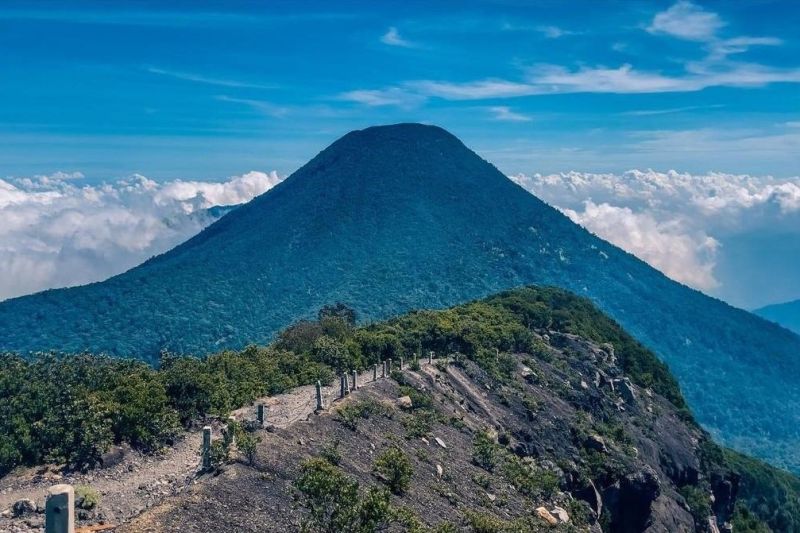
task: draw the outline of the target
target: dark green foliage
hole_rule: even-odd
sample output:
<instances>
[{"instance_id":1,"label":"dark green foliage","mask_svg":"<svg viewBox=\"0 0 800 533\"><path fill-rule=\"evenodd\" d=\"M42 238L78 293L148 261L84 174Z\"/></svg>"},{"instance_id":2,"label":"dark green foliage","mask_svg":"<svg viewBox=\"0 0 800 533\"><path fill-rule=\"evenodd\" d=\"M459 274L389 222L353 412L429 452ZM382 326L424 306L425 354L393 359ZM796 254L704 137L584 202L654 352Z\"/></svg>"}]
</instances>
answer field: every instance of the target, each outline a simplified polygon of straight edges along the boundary
<instances>
[{"instance_id":1,"label":"dark green foliage","mask_svg":"<svg viewBox=\"0 0 800 533\"><path fill-rule=\"evenodd\" d=\"M337 439L323 446L320 451L320 456L326 460L334 466L338 466L340 464L342 457L339 448L341 442Z\"/></svg>"},{"instance_id":2,"label":"dark green foliage","mask_svg":"<svg viewBox=\"0 0 800 533\"><path fill-rule=\"evenodd\" d=\"M400 394L409 396L412 401L412 410L425 409L431 409L433 406L433 398L431 394L408 385L400 385Z\"/></svg>"},{"instance_id":3,"label":"dark green foliage","mask_svg":"<svg viewBox=\"0 0 800 533\"><path fill-rule=\"evenodd\" d=\"M336 412L338 420L346 427L354 431L357 429L358 424L361 419L367 419L371 416L376 416L388 414L386 407L374 400L368 399L348 403L338 409Z\"/></svg>"},{"instance_id":4,"label":"dark green foliage","mask_svg":"<svg viewBox=\"0 0 800 533\"><path fill-rule=\"evenodd\" d=\"M240 424L235 424L235 436L236 446L239 452L243 454L249 465L253 465L255 461L257 449L257 445L261 442L262 438L244 429L244 427Z\"/></svg>"},{"instance_id":5,"label":"dark green foliage","mask_svg":"<svg viewBox=\"0 0 800 533\"><path fill-rule=\"evenodd\" d=\"M696 486L688 485L680 489L680 493L684 498L694 519L696 524L701 524L707 521L709 516L713 515L708 491Z\"/></svg>"},{"instance_id":6,"label":"dark green foliage","mask_svg":"<svg viewBox=\"0 0 800 533\"><path fill-rule=\"evenodd\" d=\"M223 466L229 462L230 458L230 443L223 440L214 440L211 444L209 452L209 457L212 471L219 471Z\"/></svg>"},{"instance_id":7,"label":"dark green foliage","mask_svg":"<svg viewBox=\"0 0 800 533\"><path fill-rule=\"evenodd\" d=\"M739 491L739 499L746 506L748 510L775 531L800 531L800 479L790 473L774 468L759 461L729 450L724 450L725 465L741 476ZM748 516L740 512L743 521Z\"/></svg>"},{"instance_id":8,"label":"dark green foliage","mask_svg":"<svg viewBox=\"0 0 800 533\"><path fill-rule=\"evenodd\" d=\"M440 415L433 410L427 409L416 409L402 419L402 423L405 429L407 438L417 438L426 436L430 433L434 423L440 421Z\"/></svg>"},{"instance_id":9,"label":"dark green foliage","mask_svg":"<svg viewBox=\"0 0 800 533\"><path fill-rule=\"evenodd\" d=\"M75 505L77 508L85 510L91 510L97 507L101 500L101 496L95 489L90 486L84 485L77 485L74 489Z\"/></svg>"},{"instance_id":10,"label":"dark green foliage","mask_svg":"<svg viewBox=\"0 0 800 533\"><path fill-rule=\"evenodd\" d=\"M364 494L360 494L358 482L345 475L339 468L324 460L316 458L307 460L302 466L300 474L294 484L301 495L301 503L308 513L308 517L303 524L303 531L326 533L338 533L346 531L361 533L371 533L384 527L391 518L391 509L387 492L372 487Z\"/></svg>"},{"instance_id":11,"label":"dark green foliage","mask_svg":"<svg viewBox=\"0 0 800 533\"><path fill-rule=\"evenodd\" d=\"M352 308L340 302L339 302L334 305L326 305L322 307L318 313L318 321L323 322L329 318L337 318L342 320L348 325L352 327L356 324L356 311Z\"/></svg>"},{"instance_id":12,"label":"dark green foliage","mask_svg":"<svg viewBox=\"0 0 800 533\"><path fill-rule=\"evenodd\" d=\"M534 498L550 498L558 489L558 477L550 471L539 468L532 464L505 450L502 453L502 473L506 478L518 491L527 496Z\"/></svg>"},{"instance_id":13,"label":"dark green foliage","mask_svg":"<svg viewBox=\"0 0 800 533\"><path fill-rule=\"evenodd\" d=\"M382 480L394 494L402 494L408 489L413 471L411 463L405 453L399 448L395 447L391 447L380 455L376 460L374 464L374 470Z\"/></svg>"},{"instance_id":14,"label":"dark green foliage","mask_svg":"<svg viewBox=\"0 0 800 533\"><path fill-rule=\"evenodd\" d=\"M225 352L201 359L164 355L159 370L142 362L87 355L65 357L43 356L30 361L9 355L0 356L0 476L18 465L33 465L45 462L65 463L69 468L83 469L95 466L110 443L128 443L142 451L152 451L171 441L181 426L205 415L223 415L263 395L277 393L298 385L312 383L318 379L329 382L333 375L327 367L290 352L250 347L240 352Z\"/></svg>"},{"instance_id":15,"label":"dark green foliage","mask_svg":"<svg viewBox=\"0 0 800 533\"><path fill-rule=\"evenodd\" d=\"M492 437L485 431L480 431L475 436L473 440L473 446L472 459L475 464L489 471L493 471L498 462L500 454L499 448Z\"/></svg>"},{"instance_id":16,"label":"dark green foliage","mask_svg":"<svg viewBox=\"0 0 800 533\"><path fill-rule=\"evenodd\" d=\"M731 521L733 529L736 533L772 533L772 530L761 520L749 510L745 504L737 503L735 511Z\"/></svg>"}]
</instances>

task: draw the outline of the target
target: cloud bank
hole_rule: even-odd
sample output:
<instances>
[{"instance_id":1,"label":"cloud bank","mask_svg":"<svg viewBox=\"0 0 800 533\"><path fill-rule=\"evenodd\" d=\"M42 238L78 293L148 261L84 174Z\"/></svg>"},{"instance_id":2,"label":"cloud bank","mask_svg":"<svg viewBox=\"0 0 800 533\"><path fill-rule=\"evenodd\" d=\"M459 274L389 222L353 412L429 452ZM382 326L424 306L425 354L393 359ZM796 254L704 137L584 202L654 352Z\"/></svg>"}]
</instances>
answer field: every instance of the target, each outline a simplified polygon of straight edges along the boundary
<instances>
[{"instance_id":1,"label":"cloud bank","mask_svg":"<svg viewBox=\"0 0 800 533\"><path fill-rule=\"evenodd\" d=\"M228 206L246 202L277 184L282 179L276 173L250 172L219 183L178 180L160 183L138 174L110 184L94 185L83 184L81 173L0 179L0 280L0 300L49 288L77 285L100 280L127 270L152 256L166 251L195 234L215 220L215 214L207 209L216 206Z\"/></svg>"},{"instance_id":2,"label":"cloud bank","mask_svg":"<svg viewBox=\"0 0 800 533\"><path fill-rule=\"evenodd\" d=\"M713 294L723 286L715 270L728 242L732 242L740 236L755 234L790 236L800 239L800 177L781 179L743 174L711 173L696 175L672 171L666 172L632 170L621 174L602 174L575 172L544 175L540 174L511 176L512 180L561 210L573 220L603 238L632 253L674 279ZM741 272L739 283L747 283L745 272Z\"/></svg>"}]
</instances>

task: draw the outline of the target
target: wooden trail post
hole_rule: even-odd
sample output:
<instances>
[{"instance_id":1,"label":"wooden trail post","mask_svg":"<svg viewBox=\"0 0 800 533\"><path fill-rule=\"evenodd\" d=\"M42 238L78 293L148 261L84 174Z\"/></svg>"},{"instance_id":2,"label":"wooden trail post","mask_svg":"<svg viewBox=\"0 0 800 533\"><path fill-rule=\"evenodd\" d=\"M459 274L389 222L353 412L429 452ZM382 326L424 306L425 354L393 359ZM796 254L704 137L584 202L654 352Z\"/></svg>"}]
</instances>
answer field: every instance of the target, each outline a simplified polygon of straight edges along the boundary
<instances>
[{"instance_id":1,"label":"wooden trail post","mask_svg":"<svg viewBox=\"0 0 800 533\"><path fill-rule=\"evenodd\" d=\"M229 446L235 446L235 434L236 420L234 416L228 416L228 423L225 429L225 437L226 441Z\"/></svg>"},{"instance_id":2,"label":"wooden trail post","mask_svg":"<svg viewBox=\"0 0 800 533\"><path fill-rule=\"evenodd\" d=\"M203 427L202 454L202 467L205 471L211 468L211 457L210 452L211 446L212 432L212 428L208 426Z\"/></svg>"},{"instance_id":3,"label":"wooden trail post","mask_svg":"<svg viewBox=\"0 0 800 533\"><path fill-rule=\"evenodd\" d=\"M257 405L257 419L258 423L260 426L264 426L265 420L265 408L264 404L261 403Z\"/></svg>"},{"instance_id":4,"label":"wooden trail post","mask_svg":"<svg viewBox=\"0 0 800 533\"><path fill-rule=\"evenodd\" d=\"M386 370L386 361L382 361L382 367L381 374L381 378L386 378L387 373Z\"/></svg>"},{"instance_id":5,"label":"wooden trail post","mask_svg":"<svg viewBox=\"0 0 800 533\"><path fill-rule=\"evenodd\" d=\"M434 353L433 351L429 351L428 358L428 363L431 364L433 363L433 359Z\"/></svg>"},{"instance_id":6,"label":"wooden trail post","mask_svg":"<svg viewBox=\"0 0 800 533\"><path fill-rule=\"evenodd\" d=\"M353 384L352 389L355 390L357 389L358 385L357 381L358 379L358 374L357 370L353 370L352 373Z\"/></svg>"},{"instance_id":7,"label":"wooden trail post","mask_svg":"<svg viewBox=\"0 0 800 533\"><path fill-rule=\"evenodd\" d=\"M401 357L399 361L399 369L401 372L404 368L404 359Z\"/></svg>"},{"instance_id":8,"label":"wooden trail post","mask_svg":"<svg viewBox=\"0 0 800 533\"><path fill-rule=\"evenodd\" d=\"M376 364L374 364L373 369L373 381L377 381L378 377L378 365Z\"/></svg>"},{"instance_id":9,"label":"wooden trail post","mask_svg":"<svg viewBox=\"0 0 800 533\"><path fill-rule=\"evenodd\" d=\"M315 385L316 401L316 406L315 410L320 411L324 409L322 394L322 388L321 381L318 380Z\"/></svg>"},{"instance_id":10,"label":"wooden trail post","mask_svg":"<svg viewBox=\"0 0 800 533\"><path fill-rule=\"evenodd\" d=\"M75 533L74 503L75 505L74 491L73 486L66 484L59 484L48 488L45 507L45 533Z\"/></svg>"}]
</instances>

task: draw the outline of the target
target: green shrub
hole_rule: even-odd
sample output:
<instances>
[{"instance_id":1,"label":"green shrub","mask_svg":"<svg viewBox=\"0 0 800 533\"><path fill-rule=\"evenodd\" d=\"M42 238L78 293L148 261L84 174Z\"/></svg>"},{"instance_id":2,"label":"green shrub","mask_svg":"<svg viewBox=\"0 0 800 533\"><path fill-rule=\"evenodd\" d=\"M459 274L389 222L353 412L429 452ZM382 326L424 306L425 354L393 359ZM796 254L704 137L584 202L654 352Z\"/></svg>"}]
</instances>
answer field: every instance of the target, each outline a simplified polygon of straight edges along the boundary
<instances>
[{"instance_id":1,"label":"green shrub","mask_svg":"<svg viewBox=\"0 0 800 533\"><path fill-rule=\"evenodd\" d=\"M404 427L407 438L417 438L426 436L431 432L433 424L439 421L440 417L434 410L416 410L406 416L401 420Z\"/></svg>"},{"instance_id":2,"label":"green shrub","mask_svg":"<svg viewBox=\"0 0 800 533\"><path fill-rule=\"evenodd\" d=\"M253 465L255 462L257 451L257 445L262 441L261 437L245 430L239 425L236 434L236 447L245 457L249 465Z\"/></svg>"},{"instance_id":3,"label":"green shrub","mask_svg":"<svg viewBox=\"0 0 800 533\"><path fill-rule=\"evenodd\" d=\"M340 450L339 452L340 441L337 439L323 446L320 451L320 456L326 460L333 465L337 466L340 464L342 457Z\"/></svg>"},{"instance_id":4,"label":"green shrub","mask_svg":"<svg viewBox=\"0 0 800 533\"><path fill-rule=\"evenodd\" d=\"M376 460L374 464L374 470L382 480L394 494L403 494L408 488L413 473L413 469L410 461L404 452L396 447L392 447L381 454Z\"/></svg>"},{"instance_id":5,"label":"green shrub","mask_svg":"<svg viewBox=\"0 0 800 533\"><path fill-rule=\"evenodd\" d=\"M74 490L75 506L78 508L86 510L91 510L95 508L99 505L101 498L99 493L91 487L86 485L77 485Z\"/></svg>"},{"instance_id":6,"label":"green shrub","mask_svg":"<svg viewBox=\"0 0 800 533\"><path fill-rule=\"evenodd\" d=\"M473 443L472 459L475 464L489 471L493 471L498 462L499 456L498 447L494 440L488 432L480 431L474 436Z\"/></svg>"},{"instance_id":7,"label":"green shrub","mask_svg":"<svg viewBox=\"0 0 800 533\"><path fill-rule=\"evenodd\" d=\"M537 498L549 498L553 496L558 489L558 478L553 472L539 468L525 461L514 455L504 451L503 469L503 473L507 480L520 492L528 497Z\"/></svg>"},{"instance_id":8,"label":"green shrub","mask_svg":"<svg viewBox=\"0 0 800 533\"><path fill-rule=\"evenodd\" d=\"M230 458L230 448L228 444L222 440L216 440L212 442L208 453L210 459L211 469L218 472L223 466L229 462Z\"/></svg>"},{"instance_id":9,"label":"green shrub","mask_svg":"<svg viewBox=\"0 0 800 533\"><path fill-rule=\"evenodd\" d=\"M334 533L349 531L365 533L381 530L387 526L392 517L388 492L372 487L364 494L360 494L358 482L345 475L341 470L324 459L314 458L306 461L302 464L300 474L294 484L301 496L300 500L308 515L303 522L303 531Z\"/></svg>"},{"instance_id":10,"label":"green shrub","mask_svg":"<svg viewBox=\"0 0 800 533\"><path fill-rule=\"evenodd\" d=\"M432 409L434 402L433 397L430 393L418 389L409 385L400 385L400 394L409 396L412 401L412 410L423 409Z\"/></svg>"},{"instance_id":11,"label":"green shrub","mask_svg":"<svg viewBox=\"0 0 800 533\"><path fill-rule=\"evenodd\" d=\"M346 427L354 431L356 430L359 420L363 419L367 419L371 416L376 415L385 415L389 412L386 407L375 400L367 399L348 403L338 409L336 414L339 421Z\"/></svg>"},{"instance_id":12,"label":"green shrub","mask_svg":"<svg viewBox=\"0 0 800 533\"><path fill-rule=\"evenodd\" d=\"M696 524L701 524L706 521L713 513L711 508L710 495L708 491L696 486L688 485L681 488L678 492L683 496Z\"/></svg>"}]
</instances>

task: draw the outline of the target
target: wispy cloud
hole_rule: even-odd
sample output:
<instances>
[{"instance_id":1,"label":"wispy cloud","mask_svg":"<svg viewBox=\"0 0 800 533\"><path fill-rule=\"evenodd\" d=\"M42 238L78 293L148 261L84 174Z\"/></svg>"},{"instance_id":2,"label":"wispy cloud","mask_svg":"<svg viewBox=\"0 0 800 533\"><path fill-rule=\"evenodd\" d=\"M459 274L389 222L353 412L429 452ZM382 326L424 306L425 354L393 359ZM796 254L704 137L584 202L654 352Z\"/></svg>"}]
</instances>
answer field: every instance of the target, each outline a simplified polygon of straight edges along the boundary
<instances>
[{"instance_id":1,"label":"wispy cloud","mask_svg":"<svg viewBox=\"0 0 800 533\"><path fill-rule=\"evenodd\" d=\"M371 107L388 106L394 106L402 108L412 108L424 102L425 96L413 92L402 88L386 88L388 89L362 90L355 90L342 93L338 95L338 99L353 102Z\"/></svg>"},{"instance_id":2,"label":"wispy cloud","mask_svg":"<svg viewBox=\"0 0 800 533\"><path fill-rule=\"evenodd\" d=\"M651 116L669 114L700 110L703 109L711 109L725 107L722 105L711 105L709 106L689 106L661 109L639 110L628 111L621 113L622 115L635 116Z\"/></svg>"},{"instance_id":3,"label":"wispy cloud","mask_svg":"<svg viewBox=\"0 0 800 533\"><path fill-rule=\"evenodd\" d=\"M148 66L144 69L150 73L169 77L181 80L204 84L235 88L276 89L278 86L274 84L266 84L219 78L209 77L203 75Z\"/></svg>"},{"instance_id":4,"label":"wispy cloud","mask_svg":"<svg viewBox=\"0 0 800 533\"><path fill-rule=\"evenodd\" d=\"M573 32L575 31L566 30L557 26L550 25L546 26L539 26L535 29L547 38L552 39L557 39L565 36L576 35L580 32Z\"/></svg>"},{"instance_id":5,"label":"wispy cloud","mask_svg":"<svg viewBox=\"0 0 800 533\"><path fill-rule=\"evenodd\" d=\"M777 46L782 44L782 40L774 37L762 37L740 36L729 38L720 38L719 32L726 24L716 13L704 10L700 7L688 1L681 0L665 11L656 14L651 24L647 29L650 33L670 36L680 39L707 43L708 56L705 61L720 61L731 55L745 52L754 46Z\"/></svg>"},{"instance_id":6,"label":"wispy cloud","mask_svg":"<svg viewBox=\"0 0 800 533\"><path fill-rule=\"evenodd\" d=\"M266 101L250 99L232 97L225 95L219 95L214 98L220 101L245 105L250 107L267 115L276 118L283 118L290 112L289 108L276 105Z\"/></svg>"},{"instance_id":7,"label":"wispy cloud","mask_svg":"<svg viewBox=\"0 0 800 533\"><path fill-rule=\"evenodd\" d=\"M380 41L385 44L392 46L411 48L416 46L416 44L402 37L399 31L396 27L391 27L381 36Z\"/></svg>"},{"instance_id":8,"label":"wispy cloud","mask_svg":"<svg viewBox=\"0 0 800 533\"><path fill-rule=\"evenodd\" d=\"M527 122L532 120L532 118L526 115L513 111L509 106L493 106L486 109L493 115L494 120L513 122Z\"/></svg>"},{"instance_id":9,"label":"wispy cloud","mask_svg":"<svg viewBox=\"0 0 800 533\"><path fill-rule=\"evenodd\" d=\"M545 64L523 67L520 79L491 78L463 81L433 80L414 80L379 89L362 89L347 94L360 96L366 105L417 105L430 98L450 100L474 100L497 99L552 94L579 93L612 93L619 94L693 92L712 87L733 87L746 88L761 87L774 83L800 83L800 67L778 67L756 63L730 60L730 56L748 51L752 46L779 46L783 41L774 37L735 36L723 39L716 34L726 23L715 13L707 11L687 1L680 1L668 9L655 15L647 31L700 43L699 52L706 54L701 59L685 62L683 72L666 74L660 71L639 69L628 63L613 67L603 65L589 66L582 64L576 68L563 65ZM554 38L568 33L563 30L550 26L537 29ZM504 29L519 29L519 27L506 25Z\"/></svg>"},{"instance_id":10,"label":"wispy cloud","mask_svg":"<svg viewBox=\"0 0 800 533\"><path fill-rule=\"evenodd\" d=\"M681 0L665 11L656 14L651 24L647 29L652 34L664 34L687 40L700 41L706 41L714 37L717 31L725 25L718 14L706 11L689 1Z\"/></svg>"}]
</instances>

